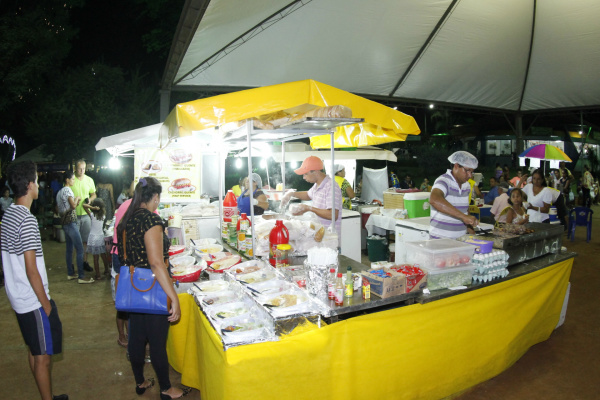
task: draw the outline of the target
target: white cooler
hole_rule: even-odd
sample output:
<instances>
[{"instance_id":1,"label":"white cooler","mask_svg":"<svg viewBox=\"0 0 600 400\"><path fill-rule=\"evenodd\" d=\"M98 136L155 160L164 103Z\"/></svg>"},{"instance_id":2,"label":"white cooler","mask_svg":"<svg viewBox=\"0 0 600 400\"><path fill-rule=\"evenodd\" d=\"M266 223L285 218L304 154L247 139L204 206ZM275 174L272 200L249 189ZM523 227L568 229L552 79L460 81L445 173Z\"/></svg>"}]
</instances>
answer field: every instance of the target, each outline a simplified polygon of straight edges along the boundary
<instances>
[{"instance_id":1,"label":"white cooler","mask_svg":"<svg viewBox=\"0 0 600 400\"><path fill-rule=\"evenodd\" d=\"M430 217L423 217L419 218L400 220L396 223L395 232L395 241L396 245L395 256L395 264L403 264L406 260L406 250L404 243L409 242L427 240L430 238L429 233Z\"/></svg>"}]
</instances>

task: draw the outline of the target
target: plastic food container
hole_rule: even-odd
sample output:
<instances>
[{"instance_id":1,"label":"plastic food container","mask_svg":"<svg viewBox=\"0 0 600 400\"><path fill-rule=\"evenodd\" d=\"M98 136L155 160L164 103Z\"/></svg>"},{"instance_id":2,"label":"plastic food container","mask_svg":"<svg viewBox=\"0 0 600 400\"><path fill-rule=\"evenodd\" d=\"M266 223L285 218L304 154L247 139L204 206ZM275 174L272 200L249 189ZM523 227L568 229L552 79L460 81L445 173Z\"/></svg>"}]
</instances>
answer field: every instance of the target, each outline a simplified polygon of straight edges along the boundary
<instances>
[{"instance_id":1,"label":"plastic food container","mask_svg":"<svg viewBox=\"0 0 600 400\"><path fill-rule=\"evenodd\" d=\"M268 296L277 294L291 289L292 284L286 281L277 279L273 279L268 281L260 282L247 286L253 294L257 295Z\"/></svg>"},{"instance_id":2,"label":"plastic food container","mask_svg":"<svg viewBox=\"0 0 600 400\"><path fill-rule=\"evenodd\" d=\"M173 256L183 252L185 250L185 246L183 245L171 245L169 248L168 252L169 256Z\"/></svg>"},{"instance_id":3,"label":"plastic food container","mask_svg":"<svg viewBox=\"0 0 600 400\"><path fill-rule=\"evenodd\" d=\"M475 246L450 239L432 239L432 240L409 242L405 242L406 252L406 264L416 264L420 267L423 267L431 269L436 268L440 269L461 267L470 264L475 250Z\"/></svg>"},{"instance_id":4,"label":"plastic food container","mask_svg":"<svg viewBox=\"0 0 600 400\"><path fill-rule=\"evenodd\" d=\"M218 244L208 244L206 245L200 246L196 246L195 249L200 253L209 254L213 254L218 253L223 251L223 246Z\"/></svg>"},{"instance_id":5,"label":"plastic food container","mask_svg":"<svg viewBox=\"0 0 600 400\"><path fill-rule=\"evenodd\" d=\"M274 271L270 269L264 268L263 269L245 274L240 274L236 275L236 279L242 283L249 284L257 283L266 281L274 279L276 275Z\"/></svg>"},{"instance_id":6,"label":"plastic food container","mask_svg":"<svg viewBox=\"0 0 600 400\"><path fill-rule=\"evenodd\" d=\"M229 288L229 283L223 280L217 280L215 281L207 281L196 284L196 286L202 294L207 294L216 292L223 291Z\"/></svg>"},{"instance_id":7,"label":"plastic food container","mask_svg":"<svg viewBox=\"0 0 600 400\"><path fill-rule=\"evenodd\" d=\"M427 279L427 287L431 290L435 290L467 285L471 283L476 266L471 265L459 267L442 269L421 267L428 274Z\"/></svg>"},{"instance_id":8,"label":"plastic food container","mask_svg":"<svg viewBox=\"0 0 600 400\"><path fill-rule=\"evenodd\" d=\"M238 301L239 298L233 291L228 290L220 292L216 292L212 295L206 296L202 299L202 303L204 307L210 307L231 302Z\"/></svg>"},{"instance_id":9,"label":"plastic food container","mask_svg":"<svg viewBox=\"0 0 600 400\"><path fill-rule=\"evenodd\" d=\"M257 271L265 267L266 263L260 260L252 260L244 262L235 265L235 268L232 268L228 271L234 275L234 276L240 274L246 274Z\"/></svg>"},{"instance_id":10,"label":"plastic food container","mask_svg":"<svg viewBox=\"0 0 600 400\"><path fill-rule=\"evenodd\" d=\"M211 318L219 323L219 325L222 320L246 315L251 311L246 303L239 301L237 301L213 307L208 313Z\"/></svg>"}]
</instances>

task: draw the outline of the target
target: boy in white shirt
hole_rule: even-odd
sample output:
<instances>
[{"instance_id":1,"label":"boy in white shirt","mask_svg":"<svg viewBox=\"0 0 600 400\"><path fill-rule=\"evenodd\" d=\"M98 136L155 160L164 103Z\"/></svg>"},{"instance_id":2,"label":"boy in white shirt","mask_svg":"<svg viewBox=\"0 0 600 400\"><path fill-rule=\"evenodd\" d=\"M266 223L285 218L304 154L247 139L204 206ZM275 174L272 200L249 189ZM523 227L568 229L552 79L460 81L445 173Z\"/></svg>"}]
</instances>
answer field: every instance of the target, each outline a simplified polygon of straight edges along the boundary
<instances>
[{"instance_id":1,"label":"boy in white shirt","mask_svg":"<svg viewBox=\"0 0 600 400\"><path fill-rule=\"evenodd\" d=\"M32 201L38 198L37 168L34 162L22 162L8 166L8 182L15 195L15 201L6 211L2 219L1 230L1 251L5 277L5 287L8 298L15 313L24 340L29 349L29 363L42 400L68 400L68 395L53 396L51 378L51 355L62 353L62 326L55 303L49 296L48 282L39 230L37 220L30 212Z\"/></svg>"}]
</instances>

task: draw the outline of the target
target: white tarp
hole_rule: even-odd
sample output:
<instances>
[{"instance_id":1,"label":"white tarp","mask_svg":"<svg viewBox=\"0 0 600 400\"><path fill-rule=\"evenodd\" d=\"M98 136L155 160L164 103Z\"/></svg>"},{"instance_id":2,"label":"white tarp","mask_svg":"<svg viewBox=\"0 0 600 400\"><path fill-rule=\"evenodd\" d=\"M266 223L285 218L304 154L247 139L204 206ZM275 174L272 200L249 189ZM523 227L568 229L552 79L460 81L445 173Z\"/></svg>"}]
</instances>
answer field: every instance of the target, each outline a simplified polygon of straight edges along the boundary
<instances>
[{"instance_id":1,"label":"white tarp","mask_svg":"<svg viewBox=\"0 0 600 400\"><path fill-rule=\"evenodd\" d=\"M383 203L383 192L389 188L389 181L387 167L380 169L372 169L364 167L363 170L362 181L361 200L367 202L371 202L376 199Z\"/></svg>"},{"instance_id":2,"label":"white tarp","mask_svg":"<svg viewBox=\"0 0 600 400\"><path fill-rule=\"evenodd\" d=\"M457 0L377 0L304 0L293 2L289 0L211 0L171 83L176 86L212 86L257 87L307 79L312 79L357 94L460 104L509 110L531 110L600 105L600 82L597 71L600 59L600 1L596 0Z\"/></svg>"},{"instance_id":3,"label":"white tarp","mask_svg":"<svg viewBox=\"0 0 600 400\"><path fill-rule=\"evenodd\" d=\"M162 123L156 124L136 129L101 138L95 147L97 152L98 151L106 149L114 157L133 150L135 146L159 147L160 137L160 130L163 125Z\"/></svg>"}]
</instances>

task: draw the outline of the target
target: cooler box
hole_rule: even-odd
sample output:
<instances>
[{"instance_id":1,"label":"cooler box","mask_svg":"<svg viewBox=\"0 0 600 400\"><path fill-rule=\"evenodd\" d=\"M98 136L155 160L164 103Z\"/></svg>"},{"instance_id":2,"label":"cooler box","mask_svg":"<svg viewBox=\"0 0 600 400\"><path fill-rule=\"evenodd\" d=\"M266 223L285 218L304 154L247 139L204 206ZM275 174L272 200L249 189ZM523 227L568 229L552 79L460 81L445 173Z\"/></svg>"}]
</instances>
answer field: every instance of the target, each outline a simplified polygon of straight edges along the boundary
<instances>
[{"instance_id":1,"label":"cooler box","mask_svg":"<svg viewBox=\"0 0 600 400\"><path fill-rule=\"evenodd\" d=\"M404 196L404 207L407 211L409 220L411 218L427 217L430 216L430 206L429 202L430 194L429 192L418 192L416 193L406 193Z\"/></svg>"}]
</instances>

